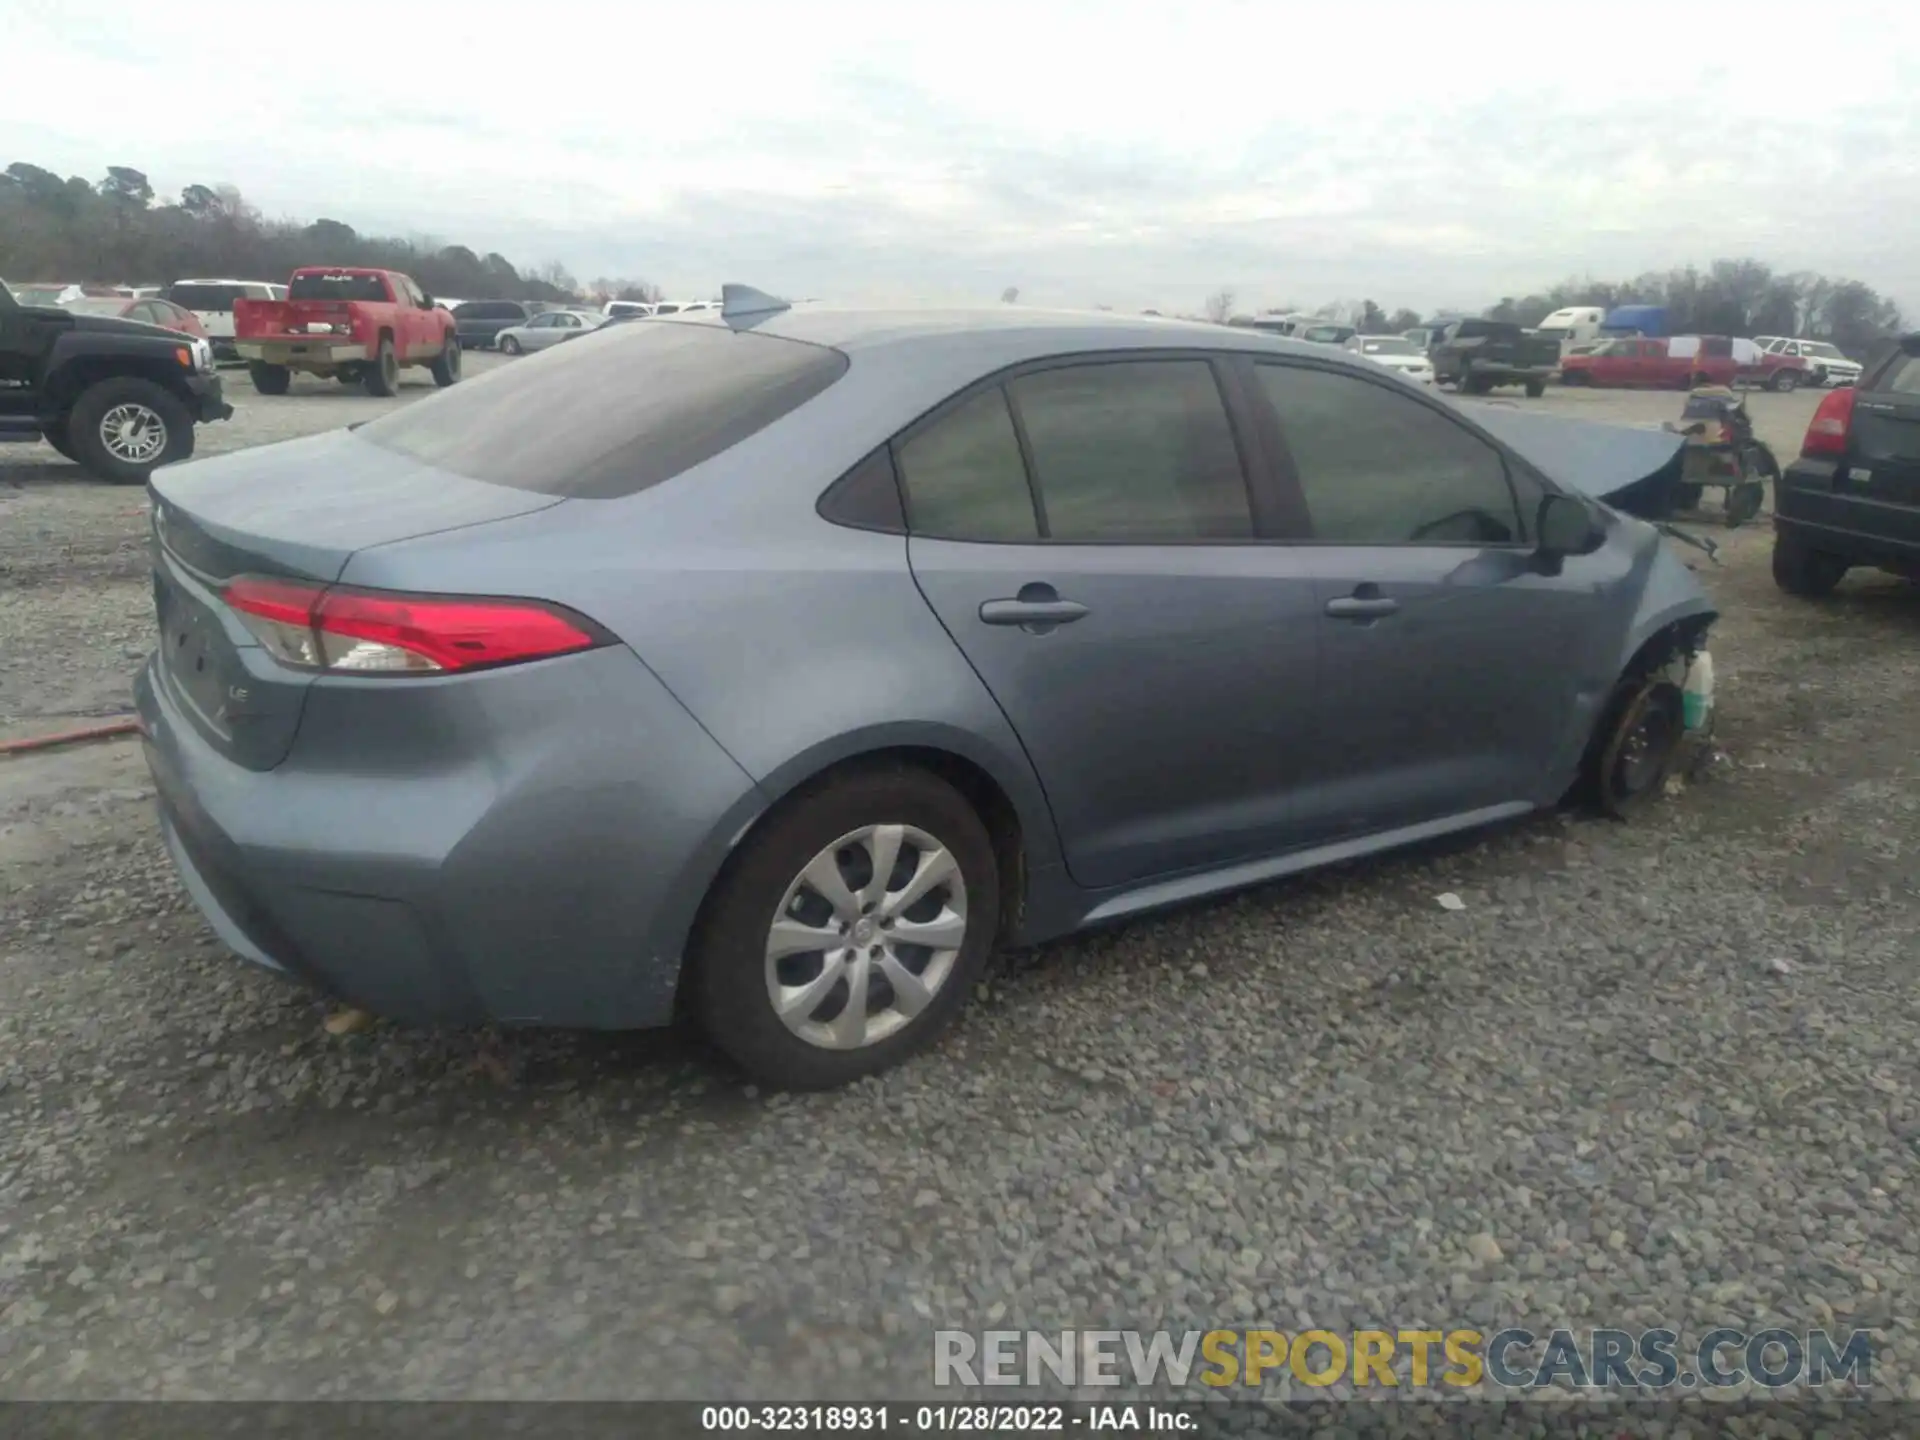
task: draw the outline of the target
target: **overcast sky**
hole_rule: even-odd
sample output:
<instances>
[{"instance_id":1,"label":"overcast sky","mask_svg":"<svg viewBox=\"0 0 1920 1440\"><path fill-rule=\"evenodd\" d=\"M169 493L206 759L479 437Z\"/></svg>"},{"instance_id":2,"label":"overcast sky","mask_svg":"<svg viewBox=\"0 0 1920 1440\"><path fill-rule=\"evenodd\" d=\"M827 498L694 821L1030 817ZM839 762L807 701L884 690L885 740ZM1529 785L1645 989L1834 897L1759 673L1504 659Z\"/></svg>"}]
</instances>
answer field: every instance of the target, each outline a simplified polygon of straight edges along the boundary
<instances>
[{"instance_id":1,"label":"overcast sky","mask_svg":"<svg viewBox=\"0 0 1920 1440\"><path fill-rule=\"evenodd\" d=\"M1472 307L1579 273L1612 278L1732 254L1862 279L1920 311L1920 4L1553 4L1191 0L1153 6L1044 0L642 4L541 0L152 4L0 0L0 165L19 158L96 179L110 163L140 167L166 195L191 182L232 183L269 214L338 218L364 231L428 234L531 264L558 258L579 276L640 275L677 294L711 294L724 279L825 299L995 299L1009 285L1033 303L1198 309L1210 291L1233 288L1241 309L1369 296L1390 308Z\"/></svg>"}]
</instances>

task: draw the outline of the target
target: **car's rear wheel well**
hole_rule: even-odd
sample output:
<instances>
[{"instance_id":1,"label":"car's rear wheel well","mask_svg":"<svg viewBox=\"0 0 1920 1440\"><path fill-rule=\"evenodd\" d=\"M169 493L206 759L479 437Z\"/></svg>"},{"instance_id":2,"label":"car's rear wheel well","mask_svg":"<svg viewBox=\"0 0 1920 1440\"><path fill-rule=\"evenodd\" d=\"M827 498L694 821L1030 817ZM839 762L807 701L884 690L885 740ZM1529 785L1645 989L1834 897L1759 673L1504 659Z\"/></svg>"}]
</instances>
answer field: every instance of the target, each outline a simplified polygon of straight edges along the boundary
<instances>
[{"instance_id":1,"label":"car's rear wheel well","mask_svg":"<svg viewBox=\"0 0 1920 1440\"><path fill-rule=\"evenodd\" d=\"M905 766L925 771L948 783L966 799L986 827L993 843L1000 879L1001 907L997 934L1002 941L1019 931L1026 886L1024 838L1016 808L996 780L979 765L953 752L926 746L898 746L860 754L837 762L812 775L782 796L766 814L787 808L850 774Z\"/></svg>"},{"instance_id":2,"label":"car's rear wheel well","mask_svg":"<svg viewBox=\"0 0 1920 1440\"><path fill-rule=\"evenodd\" d=\"M707 889L708 901L703 903L692 930L697 937L706 923L709 903L755 833L773 818L852 775L907 768L929 773L948 784L964 798L980 818L992 842L999 876L1000 912L995 943L1003 943L1018 932L1023 917L1027 878L1023 833L1016 808L997 781L979 765L951 751L922 746L902 746L867 752L831 764L792 787L754 821L736 844ZM683 1004L689 992L684 971L677 989Z\"/></svg>"}]
</instances>

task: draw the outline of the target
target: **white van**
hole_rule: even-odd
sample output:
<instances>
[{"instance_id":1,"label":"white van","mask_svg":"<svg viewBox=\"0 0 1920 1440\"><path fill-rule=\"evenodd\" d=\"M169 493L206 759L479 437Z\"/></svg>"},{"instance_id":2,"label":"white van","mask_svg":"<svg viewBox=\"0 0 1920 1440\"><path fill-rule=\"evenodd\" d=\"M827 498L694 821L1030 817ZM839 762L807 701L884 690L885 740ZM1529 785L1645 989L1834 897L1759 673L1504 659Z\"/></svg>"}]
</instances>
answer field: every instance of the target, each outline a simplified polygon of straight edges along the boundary
<instances>
[{"instance_id":1,"label":"white van","mask_svg":"<svg viewBox=\"0 0 1920 1440\"><path fill-rule=\"evenodd\" d=\"M1577 345L1594 342L1601 338L1601 329L1606 313L1605 307L1586 306L1562 308L1547 316L1536 329L1537 334L1559 341L1563 358Z\"/></svg>"}]
</instances>

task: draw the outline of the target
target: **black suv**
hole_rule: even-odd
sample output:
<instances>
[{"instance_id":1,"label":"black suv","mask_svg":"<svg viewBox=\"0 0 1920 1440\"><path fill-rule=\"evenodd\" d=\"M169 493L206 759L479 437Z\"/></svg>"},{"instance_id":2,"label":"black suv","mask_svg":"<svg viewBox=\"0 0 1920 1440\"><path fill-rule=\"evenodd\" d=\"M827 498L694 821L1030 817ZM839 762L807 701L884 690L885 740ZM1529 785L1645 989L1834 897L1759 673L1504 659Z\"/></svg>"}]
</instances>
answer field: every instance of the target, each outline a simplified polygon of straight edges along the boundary
<instances>
[{"instance_id":1,"label":"black suv","mask_svg":"<svg viewBox=\"0 0 1920 1440\"><path fill-rule=\"evenodd\" d=\"M1864 565L1920 581L1920 333L1905 336L1864 369L1856 386L1833 389L1823 398L1803 440L1802 456L1788 467L1776 488L1773 574L1778 586L1792 594L1815 597L1831 592L1851 567Z\"/></svg>"},{"instance_id":2,"label":"black suv","mask_svg":"<svg viewBox=\"0 0 1920 1440\"><path fill-rule=\"evenodd\" d=\"M502 330L525 324L529 317L529 308L518 302L494 300L463 301L453 312L459 344L464 351L491 348Z\"/></svg>"},{"instance_id":3,"label":"black suv","mask_svg":"<svg viewBox=\"0 0 1920 1440\"><path fill-rule=\"evenodd\" d=\"M144 484L154 468L192 456L196 424L231 417L207 342L149 324L74 312L58 307L23 307L0 280L0 441L40 438L96 476L119 483Z\"/></svg>"}]
</instances>

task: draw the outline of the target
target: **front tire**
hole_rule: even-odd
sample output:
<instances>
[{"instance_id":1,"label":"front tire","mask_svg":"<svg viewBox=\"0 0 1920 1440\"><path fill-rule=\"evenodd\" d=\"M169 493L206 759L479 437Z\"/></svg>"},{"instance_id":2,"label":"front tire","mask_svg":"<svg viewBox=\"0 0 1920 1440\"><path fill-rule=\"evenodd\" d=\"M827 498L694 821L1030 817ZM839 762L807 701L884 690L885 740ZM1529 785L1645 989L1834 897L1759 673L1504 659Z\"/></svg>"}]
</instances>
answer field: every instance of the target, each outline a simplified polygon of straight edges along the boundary
<instances>
[{"instance_id":1,"label":"front tire","mask_svg":"<svg viewBox=\"0 0 1920 1440\"><path fill-rule=\"evenodd\" d=\"M841 774L791 799L747 837L706 899L689 958L690 1007L716 1045L756 1078L777 1088L828 1089L889 1067L927 1046L960 1010L996 943L1001 882L991 836L972 806L949 784L918 768L900 765Z\"/></svg>"},{"instance_id":2,"label":"front tire","mask_svg":"<svg viewBox=\"0 0 1920 1440\"><path fill-rule=\"evenodd\" d=\"M83 392L73 406L68 423L68 439L76 459L87 471L114 484L143 485L159 466L189 459L194 451L194 422L185 405L158 383L134 377L120 377L100 381Z\"/></svg>"},{"instance_id":3,"label":"front tire","mask_svg":"<svg viewBox=\"0 0 1920 1440\"><path fill-rule=\"evenodd\" d=\"M1590 765L1588 782L1601 809L1614 818L1627 819L1660 794L1678 756L1685 733L1682 693L1671 681L1628 680L1617 693L1610 710L1604 738Z\"/></svg>"},{"instance_id":4,"label":"front tire","mask_svg":"<svg viewBox=\"0 0 1920 1440\"><path fill-rule=\"evenodd\" d=\"M461 377L462 353L457 341L450 335L441 353L431 364L430 372L437 387L446 388L458 382Z\"/></svg>"},{"instance_id":5,"label":"front tire","mask_svg":"<svg viewBox=\"0 0 1920 1440\"><path fill-rule=\"evenodd\" d=\"M287 367L259 361L253 361L248 363L248 371L251 382L258 393L265 396L283 396L289 392L291 377L291 372Z\"/></svg>"},{"instance_id":6,"label":"front tire","mask_svg":"<svg viewBox=\"0 0 1920 1440\"><path fill-rule=\"evenodd\" d=\"M376 397L389 397L397 393L399 369L392 338L382 337L375 357L363 374L363 385L367 394Z\"/></svg>"},{"instance_id":7,"label":"front tire","mask_svg":"<svg viewBox=\"0 0 1920 1440\"><path fill-rule=\"evenodd\" d=\"M1843 558L1811 547L1790 532L1777 530L1772 557L1772 573L1778 589L1801 598L1818 599L1831 594L1851 567Z\"/></svg>"},{"instance_id":8,"label":"front tire","mask_svg":"<svg viewBox=\"0 0 1920 1440\"><path fill-rule=\"evenodd\" d=\"M519 356L522 352L522 347L517 338L509 335L501 339L498 343L498 347L502 353L512 356Z\"/></svg>"},{"instance_id":9,"label":"front tire","mask_svg":"<svg viewBox=\"0 0 1920 1440\"><path fill-rule=\"evenodd\" d=\"M1528 398L1538 399L1544 396L1547 383L1543 380L1529 380L1525 386L1525 392Z\"/></svg>"}]
</instances>

